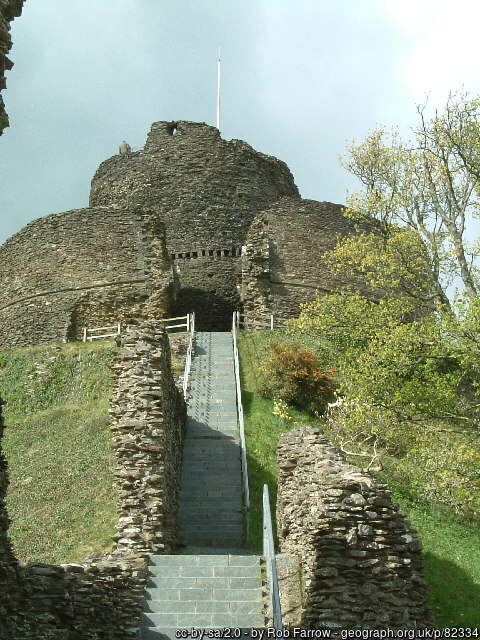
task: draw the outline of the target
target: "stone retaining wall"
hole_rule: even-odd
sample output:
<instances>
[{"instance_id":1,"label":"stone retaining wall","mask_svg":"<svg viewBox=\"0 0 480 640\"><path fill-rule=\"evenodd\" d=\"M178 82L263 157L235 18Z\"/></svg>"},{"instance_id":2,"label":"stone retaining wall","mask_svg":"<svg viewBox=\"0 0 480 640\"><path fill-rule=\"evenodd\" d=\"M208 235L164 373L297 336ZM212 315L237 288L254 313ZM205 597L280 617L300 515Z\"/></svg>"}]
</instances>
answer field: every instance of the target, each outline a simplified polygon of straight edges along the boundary
<instances>
[{"instance_id":1,"label":"stone retaining wall","mask_svg":"<svg viewBox=\"0 0 480 640\"><path fill-rule=\"evenodd\" d=\"M18 563L14 555L8 535L9 520L5 500L6 491L9 483L8 476L7 463L2 450L2 442L4 427L2 412L3 402L0 397L0 638L9 638L9 632L13 618L17 615L18 606L23 597L21 582L18 571Z\"/></svg>"},{"instance_id":2,"label":"stone retaining wall","mask_svg":"<svg viewBox=\"0 0 480 640\"><path fill-rule=\"evenodd\" d=\"M360 469L348 463L342 453L315 428L303 428L284 434L280 439L277 455L279 479L277 510L278 533L282 552L297 556L302 564L305 583L305 604L301 627L308 629L420 629L431 626L431 617L426 598L420 540L396 504L392 503L390 490Z\"/></svg>"},{"instance_id":3,"label":"stone retaining wall","mask_svg":"<svg viewBox=\"0 0 480 640\"><path fill-rule=\"evenodd\" d=\"M145 321L130 326L122 338L113 365L115 380L110 409L112 422L113 444L117 460L116 476L119 493L120 518L117 527L117 548L152 553L170 553L178 541L177 516L182 454L186 420L186 406L174 382L171 370L170 353L167 335L161 322Z\"/></svg>"}]
</instances>

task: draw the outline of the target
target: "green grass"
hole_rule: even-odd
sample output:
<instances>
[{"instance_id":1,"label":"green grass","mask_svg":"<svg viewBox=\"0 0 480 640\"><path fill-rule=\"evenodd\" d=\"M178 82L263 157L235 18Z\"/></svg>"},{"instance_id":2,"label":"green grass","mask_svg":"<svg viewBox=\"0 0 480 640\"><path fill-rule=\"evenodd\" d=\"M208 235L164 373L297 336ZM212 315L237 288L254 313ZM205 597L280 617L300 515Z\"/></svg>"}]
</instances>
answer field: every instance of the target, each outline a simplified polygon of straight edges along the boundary
<instances>
[{"instance_id":1,"label":"green grass","mask_svg":"<svg viewBox=\"0 0 480 640\"><path fill-rule=\"evenodd\" d=\"M277 491L276 447L281 434L297 426L294 422L322 425L322 421L316 420L304 412L288 409L293 421L286 420L273 414L273 400L261 397L255 390L263 380L260 368L268 349L268 344L273 336L269 331L240 333L238 343L240 361L242 392L242 400L245 418L245 431L247 446L247 459L251 507L250 516L250 537L247 547L261 550L263 533L263 509L262 500L264 483L268 484L275 535L275 510ZM279 335L292 337L291 332L275 331L275 338Z\"/></svg>"},{"instance_id":2,"label":"green grass","mask_svg":"<svg viewBox=\"0 0 480 640\"><path fill-rule=\"evenodd\" d=\"M400 503L401 511L406 514L422 540L425 565L425 576L429 591L429 599L439 627L477 627L480 623L480 532L477 526L463 521L443 507L425 502L417 498L385 474L379 475L379 479L387 483L392 490L394 498Z\"/></svg>"},{"instance_id":3,"label":"green grass","mask_svg":"<svg viewBox=\"0 0 480 640\"><path fill-rule=\"evenodd\" d=\"M406 514L422 540L425 564L425 576L428 586L428 597L439 628L452 627L477 627L480 623L480 534L477 526L463 521L441 506L424 502L415 495L406 491L398 481L394 481L392 474L384 474L380 479L389 485L402 511ZM322 422L306 413L288 409L293 420L283 420L273 415L273 402L258 395L254 389L263 381L261 368L271 339L297 341L314 350L326 359L329 367L333 363L321 344L310 336L291 331L241 332L238 343L240 358L251 500L251 538L249 546L256 549L261 547L262 514L261 497L263 483L268 482L271 496L273 518L277 487L277 481L275 457L277 443L281 434L297 426L294 422L322 427ZM326 429L326 435L334 441L334 435Z\"/></svg>"},{"instance_id":4,"label":"green grass","mask_svg":"<svg viewBox=\"0 0 480 640\"><path fill-rule=\"evenodd\" d=\"M31 561L62 563L82 560L88 553L109 550L112 546L111 536L115 533L114 525L117 519L113 472L114 464L108 413L108 400L111 388L109 364L112 357L112 345L107 343L83 344L74 343L9 351L0 353L0 393L5 401L4 414L6 426L3 445L9 466L10 485L7 492L7 507L12 521L9 532L19 559L24 562Z\"/></svg>"}]
</instances>

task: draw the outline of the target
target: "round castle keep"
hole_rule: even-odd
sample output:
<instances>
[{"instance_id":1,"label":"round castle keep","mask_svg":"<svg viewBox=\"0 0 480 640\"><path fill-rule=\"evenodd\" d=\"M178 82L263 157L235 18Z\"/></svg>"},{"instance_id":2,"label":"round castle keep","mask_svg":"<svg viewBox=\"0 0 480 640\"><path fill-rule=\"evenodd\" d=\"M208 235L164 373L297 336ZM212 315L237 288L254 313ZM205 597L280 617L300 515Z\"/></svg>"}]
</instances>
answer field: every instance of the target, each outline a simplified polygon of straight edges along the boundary
<instances>
[{"instance_id":1,"label":"round castle keep","mask_svg":"<svg viewBox=\"0 0 480 640\"><path fill-rule=\"evenodd\" d=\"M347 284L329 274L322 262L323 253L334 246L338 237L354 233L353 223L343 215L343 206L301 199L288 167L276 158L259 153L243 141L223 141L216 127L184 121L174 123L154 122L143 150L116 155L101 164L92 181L90 207L47 216L31 223L0 247L0 349L81 338L84 325L91 328L113 325L129 317L156 319L196 312L199 330L230 330L233 311L243 309L248 318L272 313L281 318L297 315L300 303Z\"/></svg>"},{"instance_id":2,"label":"round castle keep","mask_svg":"<svg viewBox=\"0 0 480 640\"><path fill-rule=\"evenodd\" d=\"M284 196L300 197L287 165L273 157L261 154L243 141L224 141L216 128L205 124L181 121L176 123L158 122L153 124L143 150L112 157L101 164L92 181L90 206L111 205L148 207L156 210L165 224L168 250L175 265L176 291L173 314L180 315L196 310L199 329L230 329L232 311L241 308L237 285L239 279L241 247L245 244L248 228L257 214Z\"/></svg>"},{"instance_id":3,"label":"round castle keep","mask_svg":"<svg viewBox=\"0 0 480 640\"><path fill-rule=\"evenodd\" d=\"M34 221L5 242L0 248L0 348L10 348L82 338L82 326L97 327L112 325L129 316L162 318L168 314L172 276L170 261L165 249L165 234L163 224L147 210L121 209L111 206L76 210L47 216Z\"/></svg>"}]
</instances>

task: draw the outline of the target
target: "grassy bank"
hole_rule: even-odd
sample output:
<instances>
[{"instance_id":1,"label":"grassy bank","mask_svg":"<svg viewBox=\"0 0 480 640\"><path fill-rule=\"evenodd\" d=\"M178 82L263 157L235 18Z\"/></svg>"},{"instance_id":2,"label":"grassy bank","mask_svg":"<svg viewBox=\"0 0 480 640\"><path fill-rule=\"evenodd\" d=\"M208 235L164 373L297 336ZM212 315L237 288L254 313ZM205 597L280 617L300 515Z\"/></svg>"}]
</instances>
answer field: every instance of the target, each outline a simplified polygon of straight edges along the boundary
<instances>
[{"instance_id":1,"label":"grassy bank","mask_svg":"<svg viewBox=\"0 0 480 640\"><path fill-rule=\"evenodd\" d=\"M272 399L261 397L255 390L263 381L261 367L268 350L268 344L272 336L271 331L259 332L240 332L238 343L240 362L243 406L245 418L245 429L247 444L247 455L251 508L251 527L249 547L253 549L260 549L262 545L262 527L263 513L262 498L263 486L265 482L269 487L272 515L275 519L275 508L277 491L276 446L280 435L290 429L295 428L295 422L323 426L323 421L314 418L306 413L289 408L288 415L290 419L274 414L274 404ZM275 331L275 337L284 339L293 338L293 334L282 331Z\"/></svg>"},{"instance_id":2,"label":"grassy bank","mask_svg":"<svg viewBox=\"0 0 480 640\"><path fill-rule=\"evenodd\" d=\"M380 478L391 487L402 511L407 514L412 524L418 531L423 543L425 564L425 575L429 589L429 599L439 627L474 627L480 624L480 535L477 527L464 522L440 506L422 501L414 493L409 493L388 474ZM264 332L243 332L239 338L239 350L241 363L242 383L252 508L251 539L250 544L251 548L261 548L261 491L264 482L269 484L273 503L277 485L275 455L278 439L281 433L296 427L295 423L324 426L322 422L303 412L287 409L288 418L273 415L273 401L260 397L255 389L263 380L261 369L271 338L301 342L305 346L321 352L328 366L334 363L328 361L329 354L313 338L291 331ZM326 430L326 435L335 441L335 434Z\"/></svg>"},{"instance_id":3,"label":"grassy bank","mask_svg":"<svg viewBox=\"0 0 480 640\"><path fill-rule=\"evenodd\" d=\"M4 413L6 426L3 445L9 466L10 485L7 494L7 506L12 522L9 533L20 561L61 562L80 561L91 551L103 551L111 548L111 537L115 531L116 513L113 469L114 463L110 441L108 406L111 384L109 366L112 356L112 343L85 344L74 344L21 349L0 353L0 393L5 401Z\"/></svg>"}]
</instances>

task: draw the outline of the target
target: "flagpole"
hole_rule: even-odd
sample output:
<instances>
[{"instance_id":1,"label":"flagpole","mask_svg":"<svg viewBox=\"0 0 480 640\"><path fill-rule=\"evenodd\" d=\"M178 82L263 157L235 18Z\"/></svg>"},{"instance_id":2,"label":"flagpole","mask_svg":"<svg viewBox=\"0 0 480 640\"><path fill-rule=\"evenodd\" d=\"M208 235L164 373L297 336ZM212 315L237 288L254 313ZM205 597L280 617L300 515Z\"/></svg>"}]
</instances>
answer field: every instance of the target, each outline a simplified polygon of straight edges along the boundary
<instances>
[{"instance_id":1,"label":"flagpole","mask_svg":"<svg viewBox=\"0 0 480 640\"><path fill-rule=\"evenodd\" d=\"M221 72L221 68L220 47L219 49L217 67L217 109L216 126L219 131L220 129L220 92Z\"/></svg>"}]
</instances>

